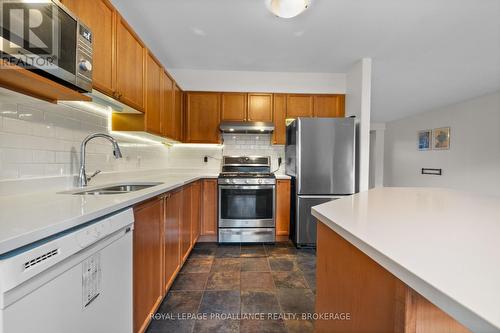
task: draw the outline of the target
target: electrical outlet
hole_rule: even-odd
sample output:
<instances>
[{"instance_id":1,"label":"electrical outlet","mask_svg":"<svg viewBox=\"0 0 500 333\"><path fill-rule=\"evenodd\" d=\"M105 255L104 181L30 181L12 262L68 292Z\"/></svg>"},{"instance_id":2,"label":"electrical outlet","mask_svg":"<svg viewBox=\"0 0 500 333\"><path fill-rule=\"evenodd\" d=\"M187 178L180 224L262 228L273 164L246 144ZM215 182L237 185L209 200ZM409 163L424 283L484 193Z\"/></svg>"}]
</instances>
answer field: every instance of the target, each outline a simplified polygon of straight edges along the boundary
<instances>
[{"instance_id":1,"label":"electrical outlet","mask_svg":"<svg viewBox=\"0 0 500 333\"><path fill-rule=\"evenodd\" d=\"M208 161L208 156L204 156L203 160L206 164Z\"/></svg>"}]
</instances>

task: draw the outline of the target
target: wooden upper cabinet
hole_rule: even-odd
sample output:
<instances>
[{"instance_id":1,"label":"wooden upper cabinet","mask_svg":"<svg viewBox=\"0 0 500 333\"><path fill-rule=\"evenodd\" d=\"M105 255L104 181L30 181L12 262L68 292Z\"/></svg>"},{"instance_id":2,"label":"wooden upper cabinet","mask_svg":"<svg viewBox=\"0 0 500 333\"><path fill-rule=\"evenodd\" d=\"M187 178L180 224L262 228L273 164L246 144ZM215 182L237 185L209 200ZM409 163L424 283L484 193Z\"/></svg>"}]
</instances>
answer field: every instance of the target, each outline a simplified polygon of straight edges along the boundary
<instances>
[{"instance_id":1,"label":"wooden upper cabinet","mask_svg":"<svg viewBox=\"0 0 500 333\"><path fill-rule=\"evenodd\" d=\"M314 117L344 117L345 112L344 105L345 95L315 95L314 98Z\"/></svg>"},{"instance_id":2,"label":"wooden upper cabinet","mask_svg":"<svg viewBox=\"0 0 500 333\"><path fill-rule=\"evenodd\" d=\"M162 131L161 115L162 111L162 92L161 90L163 69L160 63L156 60L152 54L148 52L147 56L146 67L146 110L145 114L146 120L146 131L161 135Z\"/></svg>"},{"instance_id":3,"label":"wooden upper cabinet","mask_svg":"<svg viewBox=\"0 0 500 333\"><path fill-rule=\"evenodd\" d=\"M252 121L273 122L273 94L264 94L248 93L248 107L247 120Z\"/></svg>"},{"instance_id":4,"label":"wooden upper cabinet","mask_svg":"<svg viewBox=\"0 0 500 333\"><path fill-rule=\"evenodd\" d=\"M274 124L275 128L273 134L273 144L285 145L286 141L286 94L274 94L273 101Z\"/></svg>"},{"instance_id":5,"label":"wooden upper cabinet","mask_svg":"<svg viewBox=\"0 0 500 333\"><path fill-rule=\"evenodd\" d=\"M219 127L220 117L220 93L194 92L187 92L186 97L186 142L197 143L219 143L220 141Z\"/></svg>"},{"instance_id":6,"label":"wooden upper cabinet","mask_svg":"<svg viewBox=\"0 0 500 333\"><path fill-rule=\"evenodd\" d=\"M125 22L121 16L117 15L116 34L116 90L115 97L126 104L140 111L144 111L144 96L145 88L144 69L146 50L143 44L129 25Z\"/></svg>"},{"instance_id":7,"label":"wooden upper cabinet","mask_svg":"<svg viewBox=\"0 0 500 333\"><path fill-rule=\"evenodd\" d=\"M247 117L247 93L222 93L221 121L245 121Z\"/></svg>"},{"instance_id":8,"label":"wooden upper cabinet","mask_svg":"<svg viewBox=\"0 0 500 333\"><path fill-rule=\"evenodd\" d=\"M175 140L176 133L175 126L175 122L174 101L175 103L174 87L175 83L168 75L166 72L163 72L162 93L163 97L162 110L162 135Z\"/></svg>"},{"instance_id":9,"label":"wooden upper cabinet","mask_svg":"<svg viewBox=\"0 0 500 333\"><path fill-rule=\"evenodd\" d=\"M183 121L182 123L183 115L183 106L182 91L178 85L174 83L174 126L175 134L172 138L178 141L182 141L183 137Z\"/></svg>"},{"instance_id":10,"label":"wooden upper cabinet","mask_svg":"<svg viewBox=\"0 0 500 333\"><path fill-rule=\"evenodd\" d=\"M287 95L287 102L286 106L287 110L286 116L287 118L308 117L313 117L313 95Z\"/></svg>"},{"instance_id":11,"label":"wooden upper cabinet","mask_svg":"<svg viewBox=\"0 0 500 333\"><path fill-rule=\"evenodd\" d=\"M109 1L105 0L63 0L62 3L78 16L92 31L93 35L93 87L105 94L112 96L115 90L114 82L115 68L115 15L116 11Z\"/></svg>"}]
</instances>

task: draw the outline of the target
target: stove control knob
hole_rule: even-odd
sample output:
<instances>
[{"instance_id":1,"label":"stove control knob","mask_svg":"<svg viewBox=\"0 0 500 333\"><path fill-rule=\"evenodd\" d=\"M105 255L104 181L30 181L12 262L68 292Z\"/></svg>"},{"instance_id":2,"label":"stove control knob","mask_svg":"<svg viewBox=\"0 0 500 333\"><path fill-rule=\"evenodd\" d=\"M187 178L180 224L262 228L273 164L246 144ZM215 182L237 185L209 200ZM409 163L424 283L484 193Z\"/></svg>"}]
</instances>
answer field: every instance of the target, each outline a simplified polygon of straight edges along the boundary
<instances>
[{"instance_id":1,"label":"stove control knob","mask_svg":"<svg viewBox=\"0 0 500 333\"><path fill-rule=\"evenodd\" d=\"M249 182L249 180L245 180L245 184L248 184Z\"/></svg>"},{"instance_id":2,"label":"stove control knob","mask_svg":"<svg viewBox=\"0 0 500 333\"><path fill-rule=\"evenodd\" d=\"M258 181L259 184L262 184L263 182L262 178L261 180L260 178Z\"/></svg>"},{"instance_id":3,"label":"stove control knob","mask_svg":"<svg viewBox=\"0 0 500 333\"><path fill-rule=\"evenodd\" d=\"M230 181L232 182L230 183L233 183L234 185L235 181L234 179Z\"/></svg>"},{"instance_id":4,"label":"stove control knob","mask_svg":"<svg viewBox=\"0 0 500 333\"><path fill-rule=\"evenodd\" d=\"M230 183L230 180L228 179L225 180L226 183Z\"/></svg>"}]
</instances>

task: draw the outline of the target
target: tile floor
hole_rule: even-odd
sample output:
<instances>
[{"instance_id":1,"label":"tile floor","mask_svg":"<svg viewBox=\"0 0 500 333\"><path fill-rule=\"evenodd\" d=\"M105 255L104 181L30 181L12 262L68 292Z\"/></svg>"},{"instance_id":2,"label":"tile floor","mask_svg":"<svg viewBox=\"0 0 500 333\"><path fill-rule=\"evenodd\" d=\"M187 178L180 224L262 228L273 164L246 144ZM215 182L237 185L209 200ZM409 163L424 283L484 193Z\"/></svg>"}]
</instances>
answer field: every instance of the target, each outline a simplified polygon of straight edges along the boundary
<instances>
[{"instance_id":1,"label":"tile floor","mask_svg":"<svg viewBox=\"0 0 500 333\"><path fill-rule=\"evenodd\" d=\"M296 250L290 242L271 245L229 245L219 246L213 243L200 243L196 245L148 328L148 333L169 332L181 333L186 332L252 332L265 333L296 332L305 333L314 331L313 322L292 317L260 320L250 319L248 314L264 313L264 318L268 318L268 314L300 314L314 312L316 255L314 250Z\"/></svg>"}]
</instances>

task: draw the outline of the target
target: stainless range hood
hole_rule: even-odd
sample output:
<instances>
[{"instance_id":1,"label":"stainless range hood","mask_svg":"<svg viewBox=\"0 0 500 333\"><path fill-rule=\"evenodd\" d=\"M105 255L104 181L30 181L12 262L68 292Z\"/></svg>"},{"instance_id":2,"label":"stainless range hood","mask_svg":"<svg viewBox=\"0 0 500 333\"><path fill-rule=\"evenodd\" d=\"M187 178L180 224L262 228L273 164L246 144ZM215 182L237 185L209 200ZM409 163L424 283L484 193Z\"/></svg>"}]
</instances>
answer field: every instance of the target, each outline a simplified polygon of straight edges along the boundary
<instances>
[{"instance_id":1,"label":"stainless range hood","mask_svg":"<svg viewBox=\"0 0 500 333\"><path fill-rule=\"evenodd\" d=\"M262 122L240 121L224 121L220 123L220 128L221 132L226 133L238 133L257 134L272 133L274 130L274 124L271 122Z\"/></svg>"}]
</instances>

